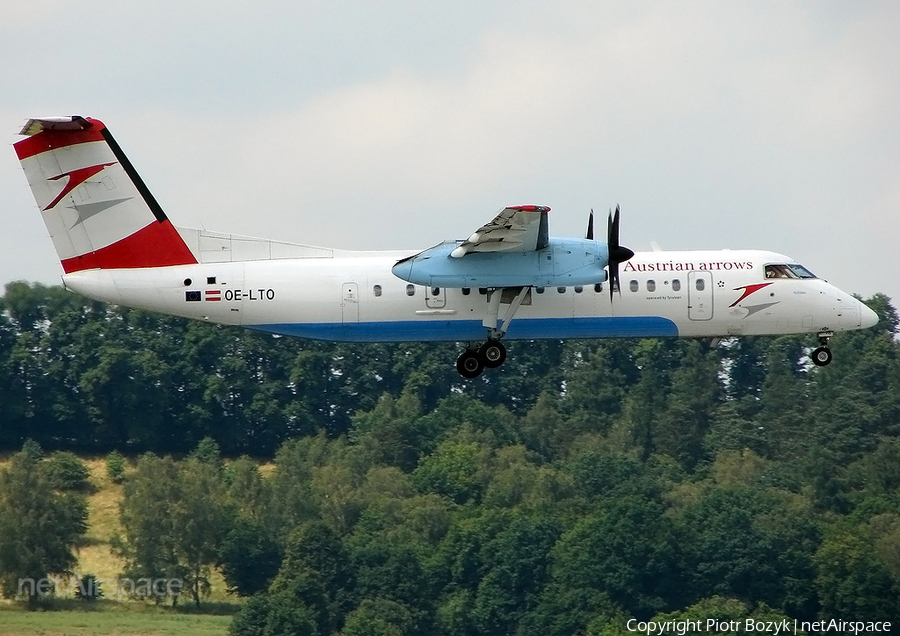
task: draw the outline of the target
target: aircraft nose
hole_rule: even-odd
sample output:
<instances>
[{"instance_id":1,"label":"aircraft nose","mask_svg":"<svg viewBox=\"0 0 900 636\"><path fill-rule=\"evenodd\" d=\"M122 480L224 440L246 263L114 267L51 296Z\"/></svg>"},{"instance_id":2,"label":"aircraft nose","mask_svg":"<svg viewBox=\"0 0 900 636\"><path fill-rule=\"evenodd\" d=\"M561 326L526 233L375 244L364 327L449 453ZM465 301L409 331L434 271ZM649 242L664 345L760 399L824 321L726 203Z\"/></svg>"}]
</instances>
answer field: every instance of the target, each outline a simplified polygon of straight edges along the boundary
<instances>
[{"instance_id":1,"label":"aircraft nose","mask_svg":"<svg viewBox=\"0 0 900 636\"><path fill-rule=\"evenodd\" d=\"M879 321L878 315L871 309L864 304L860 302L861 322L861 328L869 328L875 326Z\"/></svg>"}]
</instances>

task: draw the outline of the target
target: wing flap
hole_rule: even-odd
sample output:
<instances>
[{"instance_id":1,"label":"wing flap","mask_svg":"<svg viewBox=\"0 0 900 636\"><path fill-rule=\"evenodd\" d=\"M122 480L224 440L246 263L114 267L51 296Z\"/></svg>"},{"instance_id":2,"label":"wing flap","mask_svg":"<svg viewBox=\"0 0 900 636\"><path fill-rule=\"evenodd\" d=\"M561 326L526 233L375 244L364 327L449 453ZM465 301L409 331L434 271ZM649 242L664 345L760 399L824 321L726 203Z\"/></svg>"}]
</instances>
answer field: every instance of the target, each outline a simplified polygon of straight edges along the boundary
<instances>
[{"instance_id":1,"label":"wing flap","mask_svg":"<svg viewBox=\"0 0 900 636\"><path fill-rule=\"evenodd\" d=\"M528 252L546 248L549 242L547 214L551 208L544 206L525 205L507 207L500 211L494 219L480 228L450 253L452 258L461 258L471 252L509 252L513 251Z\"/></svg>"}]
</instances>

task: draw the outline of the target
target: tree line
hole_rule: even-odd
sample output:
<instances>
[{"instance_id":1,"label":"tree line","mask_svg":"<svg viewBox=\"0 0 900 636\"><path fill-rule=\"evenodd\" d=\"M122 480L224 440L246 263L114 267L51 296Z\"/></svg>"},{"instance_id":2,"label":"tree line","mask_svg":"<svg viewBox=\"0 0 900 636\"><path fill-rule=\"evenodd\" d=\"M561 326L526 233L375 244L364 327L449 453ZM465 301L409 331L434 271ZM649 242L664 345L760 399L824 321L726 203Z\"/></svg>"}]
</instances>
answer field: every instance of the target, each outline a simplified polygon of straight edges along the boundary
<instances>
[{"instance_id":1,"label":"tree line","mask_svg":"<svg viewBox=\"0 0 900 636\"><path fill-rule=\"evenodd\" d=\"M712 347L702 341L653 339L511 343L511 359L498 372L470 382L459 379L452 365L454 347L431 345L337 345L284 339L85 302L54 288L18 283L7 286L0 326L0 373L3 383L0 440L16 449L30 436L46 447L127 452L138 458L126 475L120 550L132 575L180 576L192 601L201 603L212 569L220 570L234 593L249 597L232 624L233 634L455 634L624 634L626 619L767 618L890 620L900 614L900 358L897 313L882 294L865 301L882 317L877 328L833 337L834 363L818 369L804 357L812 343L801 337L734 339ZM272 474L261 474L258 462L224 454L274 457ZM0 520L13 502L0 479Z\"/></svg>"},{"instance_id":2,"label":"tree line","mask_svg":"<svg viewBox=\"0 0 900 636\"><path fill-rule=\"evenodd\" d=\"M0 403L0 449L16 450L29 437L48 449L65 448L94 452L121 450L188 453L203 437L212 436L226 453L272 456L283 440L324 431L332 438L348 433L354 412L372 409L383 392L397 396L407 384L414 385L427 410L453 391L466 391L491 404L503 404L515 412L524 412L543 389L561 384L564 347L561 343L521 343L507 373L472 384L460 379L453 364L459 352L454 344L368 345L313 342L206 324L88 301L57 287L17 282L8 284L0 305Z\"/></svg>"}]
</instances>

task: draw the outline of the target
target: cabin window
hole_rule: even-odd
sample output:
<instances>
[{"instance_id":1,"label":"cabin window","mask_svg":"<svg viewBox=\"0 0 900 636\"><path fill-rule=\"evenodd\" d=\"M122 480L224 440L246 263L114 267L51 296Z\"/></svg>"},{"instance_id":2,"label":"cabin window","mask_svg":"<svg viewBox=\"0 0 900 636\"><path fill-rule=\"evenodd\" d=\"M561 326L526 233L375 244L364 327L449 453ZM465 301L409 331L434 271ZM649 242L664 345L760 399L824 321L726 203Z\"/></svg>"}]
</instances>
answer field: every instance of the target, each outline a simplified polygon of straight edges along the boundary
<instances>
[{"instance_id":1,"label":"cabin window","mask_svg":"<svg viewBox=\"0 0 900 636\"><path fill-rule=\"evenodd\" d=\"M545 287L541 286L537 286L535 289L535 291L539 294L543 294L545 290Z\"/></svg>"},{"instance_id":2,"label":"cabin window","mask_svg":"<svg viewBox=\"0 0 900 636\"><path fill-rule=\"evenodd\" d=\"M373 286L373 293L375 297L380 297L382 294L382 286L377 284Z\"/></svg>"},{"instance_id":3,"label":"cabin window","mask_svg":"<svg viewBox=\"0 0 900 636\"><path fill-rule=\"evenodd\" d=\"M631 292L635 292L639 291L639 284L637 280L631 280L629 283L629 288Z\"/></svg>"},{"instance_id":4,"label":"cabin window","mask_svg":"<svg viewBox=\"0 0 900 636\"><path fill-rule=\"evenodd\" d=\"M438 287L432 287L431 292L432 296L438 296L440 293L440 288Z\"/></svg>"},{"instance_id":5,"label":"cabin window","mask_svg":"<svg viewBox=\"0 0 900 636\"><path fill-rule=\"evenodd\" d=\"M655 280L652 280L652 279L647 281L647 291L650 292L655 292L656 290L656 285Z\"/></svg>"},{"instance_id":6,"label":"cabin window","mask_svg":"<svg viewBox=\"0 0 900 636\"><path fill-rule=\"evenodd\" d=\"M211 276L207 277L207 284L216 284L216 277L214 276Z\"/></svg>"},{"instance_id":7,"label":"cabin window","mask_svg":"<svg viewBox=\"0 0 900 636\"><path fill-rule=\"evenodd\" d=\"M471 289L467 287L463 287L462 290L462 294L466 296L470 295Z\"/></svg>"},{"instance_id":8,"label":"cabin window","mask_svg":"<svg viewBox=\"0 0 900 636\"><path fill-rule=\"evenodd\" d=\"M672 290L676 292L680 291L681 287L680 280L678 279L673 279L671 283L672 287Z\"/></svg>"},{"instance_id":9,"label":"cabin window","mask_svg":"<svg viewBox=\"0 0 900 636\"><path fill-rule=\"evenodd\" d=\"M575 286L574 289L575 293L582 293L583 291L583 287L581 286Z\"/></svg>"},{"instance_id":10,"label":"cabin window","mask_svg":"<svg viewBox=\"0 0 900 636\"><path fill-rule=\"evenodd\" d=\"M699 291L703 291L705 288L705 282L703 278L697 278L695 282L695 286L698 292Z\"/></svg>"},{"instance_id":11,"label":"cabin window","mask_svg":"<svg viewBox=\"0 0 900 636\"><path fill-rule=\"evenodd\" d=\"M602 283L596 283L594 286L594 291L598 293L600 293L603 291L603 287Z\"/></svg>"},{"instance_id":12,"label":"cabin window","mask_svg":"<svg viewBox=\"0 0 900 636\"><path fill-rule=\"evenodd\" d=\"M563 294L566 292L566 287L564 286L558 286L557 289L558 293Z\"/></svg>"},{"instance_id":13,"label":"cabin window","mask_svg":"<svg viewBox=\"0 0 900 636\"><path fill-rule=\"evenodd\" d=\"M415 292L415 286L409 283L406 287L406 292L408 296L414 296Z\"/></svg>"},{"instance_id":14,"label":"cabin window","mask_svg":"<svg viewBox=\"0 0 900 636\"><path fill-rule=\"evenodd\" d=\"M183 282L184 286L189 287L187 286L191 286L192 282L192 279L190 278L186 278Z\"/></svg>"}]
</instances>

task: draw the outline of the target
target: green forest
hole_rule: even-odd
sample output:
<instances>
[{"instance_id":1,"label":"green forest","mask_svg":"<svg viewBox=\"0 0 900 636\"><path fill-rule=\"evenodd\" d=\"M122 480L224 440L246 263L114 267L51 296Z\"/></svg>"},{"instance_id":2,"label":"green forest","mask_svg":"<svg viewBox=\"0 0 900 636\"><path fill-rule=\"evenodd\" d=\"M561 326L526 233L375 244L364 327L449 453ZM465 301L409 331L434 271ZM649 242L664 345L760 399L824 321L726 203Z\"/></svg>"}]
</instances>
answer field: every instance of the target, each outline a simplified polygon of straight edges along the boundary
<instances>
[{"instance_id":1,"label":"green forest","mask_svg":"<svg viewBox=\"0 0 900 636\"><path fill-rule=\"evenodd\" d=\"M55 287L19 282L7 284L0 306L0 449L14 455L0 475L0 583L5 596L15 597L15 576L68 572L85 521L77 454L107 455L110 474L123 483L121 554L129 576L183 578L183 594L161 602L203 605L213 572L221 573L235 597L244 600L230 627L235 636L301 634L324 636L626 635L628 619L893 620L900 618L900 348L897 312L883 294L864 300L882 319L876 328L832 337L833 364L815 368L806 357L816 338L796 336L721 340L653 339L510 342L508 362L492 373L464 381L454 367L459 346L448 344L361 345L312 342L190 321L88 301Z\"/></svg>"}]
</instances>

